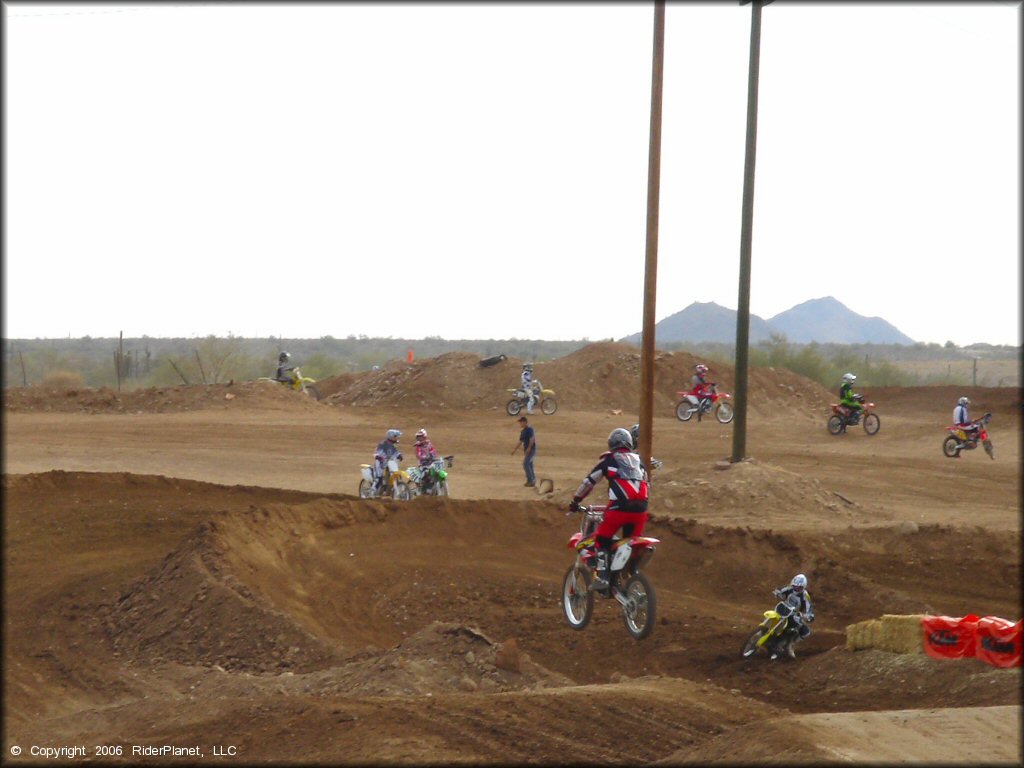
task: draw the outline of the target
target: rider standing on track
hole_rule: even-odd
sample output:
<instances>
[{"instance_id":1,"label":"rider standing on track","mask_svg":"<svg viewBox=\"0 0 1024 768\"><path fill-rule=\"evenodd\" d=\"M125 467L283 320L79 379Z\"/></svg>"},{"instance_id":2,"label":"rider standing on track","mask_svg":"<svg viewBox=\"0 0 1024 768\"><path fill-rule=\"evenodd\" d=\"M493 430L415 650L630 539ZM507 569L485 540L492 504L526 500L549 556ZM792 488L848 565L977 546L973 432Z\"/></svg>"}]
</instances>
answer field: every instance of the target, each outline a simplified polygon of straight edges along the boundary
<instances>
[{"instance_id":1,"label":"rider standing on track","mask_svg":"<svg viewBox=\"0 0 1024 768\"><path fill-rule=\"evenodd\" d=\"M641 535L648 517L648 476L638 454L634 450L630 431L620 427L613 430L608 437L609 451L601 455L599 462L585 478L577 490L568 508L572 511L580 511L580 503L604 477L608 482L609 502L601 522L595 532L597 563L597 576L588 589L592 591L608 590L610 582L611 549L614 535L621 526L625 537Z\"/></svg>"},{"instance_id":2,"label":"rider standing on track","mask_svg":"<svg viewBox=\"0 0 1024 768\"><path fill-rule=\"evenodd\" d=\"M852 373L843 374L843 381L839 390L840 404L848 409L850 416L850 423L854 424L858 423L863 406L861 402L862 397L853 392L852 386L857 377Z\"/></svg>"},{"instance_id":3,"label":"rider standing on track","mask_svg":"<svg viewBox=\"0 0 1024 768\"><path fill-rule=\"evenodd\" d=\"M807 578L803 573L795 575L788 586L774 590L773 594L780 599L780 605L784 605L787 609L799 611L803 617L803 622L794 613L793 622L797 628L798 636L795 640L802 641L810 634L810 629L804 621L810 622L814 621L814 613L809 593L806 590ZM795 652L793 648L793 640L786 643L785 651L790 658L795 658Z\"/></svg>"},{"instance_id":4,"label":"rider standing on track","mask_svg":"<svg viewBox=\"0 0 1024 768\"><path fill-rule=\"evenodd\" d=\"M289 364L291 355L285 351L279 353L278 362L278 367L275 375L275 379L280 382L290 384L293 380L293 376L294 366Z\"/></svg>"},{"instance_id":5,"label":"rider standing on track","mask_svg":"<svg viewBox=\"0 0 1024 768\"><path fill-rule=\"evenodd\" d=\"M391 458L401 462L403 457L398 448L398 444L402 431L395 429L389 429L386 433L385 439L378 445L375 451L373 467L373 482L372 489L374 494L379 492L386 465Z\"/></svg>"},{"instance_id":6,"label":"rider standing on track","mask_svg":"<svg viewBox=\"0 0 1024 768\"><path fill-rule=\"evenodd\" d=\"M422 428L416 432L414 439L414 444L419 465L424 467L432 463L437 457L437 453L428 435L426 430Z\"/></svg>"}]
</instances>

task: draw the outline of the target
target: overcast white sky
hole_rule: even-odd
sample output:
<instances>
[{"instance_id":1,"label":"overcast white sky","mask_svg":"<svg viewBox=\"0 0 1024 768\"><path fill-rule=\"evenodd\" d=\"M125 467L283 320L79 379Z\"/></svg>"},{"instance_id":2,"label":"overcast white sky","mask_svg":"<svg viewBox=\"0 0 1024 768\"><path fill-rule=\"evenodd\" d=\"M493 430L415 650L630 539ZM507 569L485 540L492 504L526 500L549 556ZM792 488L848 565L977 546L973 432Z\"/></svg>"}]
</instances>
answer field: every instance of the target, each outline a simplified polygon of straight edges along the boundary
<instances>
[{"instance_id":1,"label":"overcast white sky","mask_svg":"<svg viewBox=\"0 0 1024 768\"><path fill-rule=\"evenodd\" d=\"M654 4L86 5L5 2L5 162L4 335L9 338L104 336L371 336L469 338L616 339L641 329ZM750 311L766 319L808 299L832 295L859 314L883 317L918 342L1020 344L1020 3L807 5L779 0L763 9ZM751 8L724 2L667 6L657 319L700 301L736 308Z\"/></svg>"}]
</instances>

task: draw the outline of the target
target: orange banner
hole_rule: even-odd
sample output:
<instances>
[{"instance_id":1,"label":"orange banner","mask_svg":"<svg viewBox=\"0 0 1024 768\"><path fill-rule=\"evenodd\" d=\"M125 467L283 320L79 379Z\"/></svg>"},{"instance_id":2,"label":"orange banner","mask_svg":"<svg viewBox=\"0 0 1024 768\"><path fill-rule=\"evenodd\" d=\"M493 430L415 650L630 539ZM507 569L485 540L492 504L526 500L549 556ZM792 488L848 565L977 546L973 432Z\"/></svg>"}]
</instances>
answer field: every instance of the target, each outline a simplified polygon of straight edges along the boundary
<instances>
[{"instance_id":1,"label":"orange banner","mask_svg":"<svg viewBox=\"0 0 1024 768\"><path fill-rule=\"evenodd\" d=\"M984 617L978 621L976 629L976 647L975 654L977 658L993 666L1004 668L1022 666L1022 621L1013 623L1008 620L996 617Z\"/></svg>"},{"instance_id":2,"label":"orange banner","mask_svg":"<svg viewBox=\"0 0 1024 768\"><path fill-rule=\"evenodd\" d=\"M925 653L934 658L954 658L971 657L975 655L976 633L979 617L973 614L960 618L944 616L924 616L921 621Z\"/></svg>"}]
</instances>

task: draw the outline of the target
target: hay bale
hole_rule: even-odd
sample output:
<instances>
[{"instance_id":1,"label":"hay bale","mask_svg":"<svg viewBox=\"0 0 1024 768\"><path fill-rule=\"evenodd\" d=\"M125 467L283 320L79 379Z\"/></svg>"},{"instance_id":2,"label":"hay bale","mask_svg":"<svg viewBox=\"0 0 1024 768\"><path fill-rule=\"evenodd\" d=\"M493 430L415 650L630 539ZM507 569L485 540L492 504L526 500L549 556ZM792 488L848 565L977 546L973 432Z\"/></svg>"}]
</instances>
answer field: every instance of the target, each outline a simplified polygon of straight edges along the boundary
<instances>
[{"instance_id":1,"label":"hay bale","mask_svg":"<svg viewBox=\"0 0 1024 768\"><path fill-rule=\"evenodd\" d=\"M893 653L916 654L923 653L921 626L922 615L897 615L885 614L879 619L872 619L846 626L846 648L853 651L869 649L875 649Z\"/></svg>"},{"instance_id":2,"label":"hay bale","mask_svg":"<svg viewBox=\"0 0 1024 768\"><path fill-rule=\"evenodd\" d=\"M846 649L853 651L876 648L880 640L881 623L877 618L846 626Z\"/></svg>"},{"instance_id":3,"label":"hay bale","mask_svg":"<svg viewBox=\"0 0 1024 768\"><path fill-rule=\"evenodd\" d=\"M877 647L881 650L898 653L917 654L923 654L923 643L921 626L922 614L910 615L892 615L886 614L881 617L880 643Z\"/></svg>"}]
</instances>

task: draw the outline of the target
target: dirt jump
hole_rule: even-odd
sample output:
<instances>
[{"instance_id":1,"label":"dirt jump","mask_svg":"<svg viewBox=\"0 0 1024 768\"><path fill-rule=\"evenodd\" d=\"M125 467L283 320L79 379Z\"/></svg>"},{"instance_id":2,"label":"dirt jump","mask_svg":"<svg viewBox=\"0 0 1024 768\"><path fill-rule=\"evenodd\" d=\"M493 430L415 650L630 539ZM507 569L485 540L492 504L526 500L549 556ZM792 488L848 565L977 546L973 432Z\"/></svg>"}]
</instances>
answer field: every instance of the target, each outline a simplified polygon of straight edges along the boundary
<instances>
[{"instance_id":1,"label":"dirt jump","mask_svg":"<svg viewBox=\"0 0 1024 768\"><path fill-rule=\"evenodd\" d=\"M574 555L566 545L579 523L565 508L580 480L596 463L611 429L638 422L639 356L634 348L607 342L534 367L535 376L558 393L558 413L534 416L542 491L524 486L516 420L505 414L506 390L517 385L520 360L510 358L480 367L478 357L458 353L320 381L320 402L271 384L252 382L134 391L17 389L5 391L4 544L4 752L7 763L42 763L79 744L92 761L137 763L221 760L246 764L641 764L887 762L1020 763L1020 670L847 644L847 627L889 614L988 615L1020 619L1020 389L922 388L868 391L883 421L879 433L828 434L829 391L787 370L753 369L746 460L729 464L733 424L675 419L676 390L688 380L694 359L682 352L658 356L653 454L665 464L653 476L648 534L661 542L646 571L659 598L656 625L646 640L632 640L613 601L598 599L590 626L574 632L561 615L561 580ZM389 427L400 429L407 462L414 431L423 427L442 454L455 454L448 499L359 500L359 470ZM807 574L817 617L794 659L741 658L739 648L796 572ZM959 394L971 396L973 413L991 412L995 460L977 450L950 460L940 450L945 427ZM733 371L722 365L712 377L731 392Z\"/></svg>"}]
</instances>

